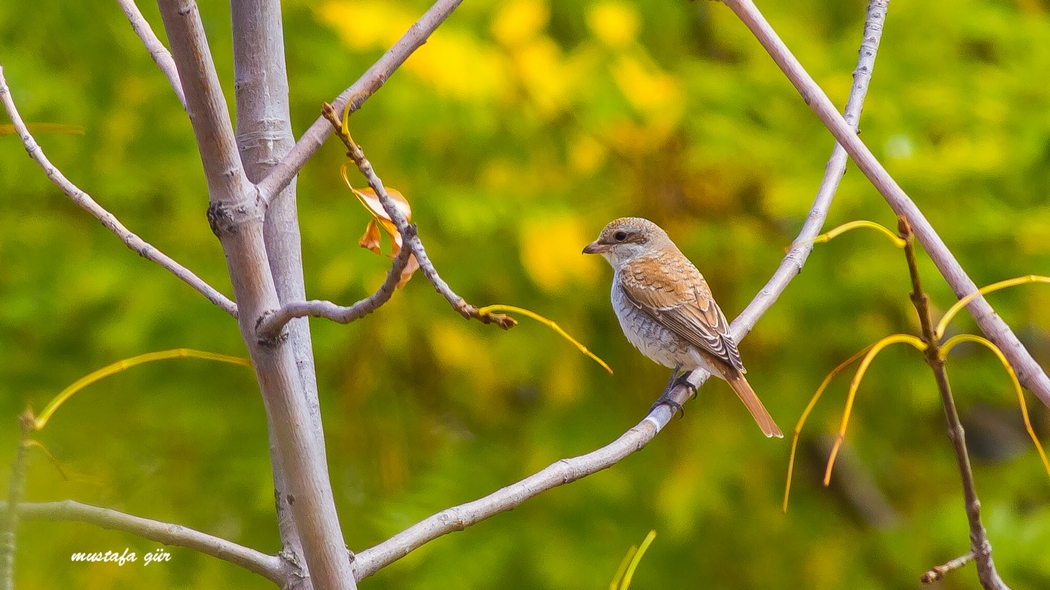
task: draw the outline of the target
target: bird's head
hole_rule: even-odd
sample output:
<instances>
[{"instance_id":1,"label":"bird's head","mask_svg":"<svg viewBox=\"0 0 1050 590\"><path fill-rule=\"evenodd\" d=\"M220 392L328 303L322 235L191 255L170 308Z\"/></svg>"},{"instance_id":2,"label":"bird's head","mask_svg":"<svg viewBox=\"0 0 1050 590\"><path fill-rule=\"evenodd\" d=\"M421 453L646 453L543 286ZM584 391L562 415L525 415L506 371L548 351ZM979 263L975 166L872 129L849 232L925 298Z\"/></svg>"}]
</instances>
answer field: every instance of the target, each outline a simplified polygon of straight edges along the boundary
<instances>
[{"instance_id":1,"label":"bird's head","mask_svg":"<svg viewBox=\"0 0 1050 590\"><path fill-rule=\"evenodd\" d=\"M607 259L615 269L636 258L659 250L671 243L666 233L654 223L644 218L626 217L614 220L604 227L597 240L587 245L582 252L586 254L600 254Z\"/></svg>"}]
</instances>

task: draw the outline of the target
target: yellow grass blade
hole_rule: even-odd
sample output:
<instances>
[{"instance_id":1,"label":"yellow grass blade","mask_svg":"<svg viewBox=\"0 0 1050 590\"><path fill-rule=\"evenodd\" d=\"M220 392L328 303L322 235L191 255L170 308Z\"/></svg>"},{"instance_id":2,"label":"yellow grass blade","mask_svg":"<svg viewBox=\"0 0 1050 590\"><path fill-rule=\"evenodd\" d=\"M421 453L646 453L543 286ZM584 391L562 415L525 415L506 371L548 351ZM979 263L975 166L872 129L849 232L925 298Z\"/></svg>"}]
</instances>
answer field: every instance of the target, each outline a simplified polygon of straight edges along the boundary
<instances>
[{"instance_id":1,"label":"yellow grass blade","mask_svg":"<svg viewBox=\"0 0 1050 590\"><path fill-rule=\"evenodd\" d=\"M782 510L786 515L793 474L793 470L800 433L813 409L832 380L836 376L848 366L867 353L873 346L869 345L839 365L828 374L805 408L795 427L791 447Z\"/></svg>"},{"instance_id":2,"label":"yellow grass blade","mask_svg":"<svg viewBox=\"0 0 1050 590\"><path fill-rule=\"evenodd\" d=\"M610 582L609 590L620 590L620 586L627 569L638 549L636 546L632 545L628 550L621 562L612 581Z\"/></svg>"},{"instance_id":3,"label":"yellow grass blade","mask_svg":"<svg viewBox=\"0 0 1050 590\"><path fill-rule=\"evenodd\" d=\"M921 352L925 351L927 345L920 339L912 335L902 334L896 334L884 338L875 343L865 355L850 385L849 391L839 430L829 456L824 479L824 486L829 485L832 471L835 460L843 442L854 402L859 385L871 363L880 351L890 345L898 343L905 343L911 345Z\"/></svg>"},{"instance_id":4,"label":"yellow grass blade","mask_svg":"<svg viewBox=\"0 0 1050 590\"><path fill-rule=\"evenodd\" d=\"M941 358L946 358L951 349L956 345L963 342L972 342L981 344L988 348L997 356L1008 373L1014 385L1026 429L1039 454L1046 472L1050 477L1050 462L1031 424L1029 414L1021 386L1014 370L1001 350L992 342L980 336L968 334L961 334L953 337L944 343L941 349Z\"/></svg>"},{"instance_id":5,"label":"yellow grass blade","mask_svg":"<svg viewBox=\"0 0 1050 590\"><path fill-rule=\"evenodd\" d=\"M122 360L97 370L79 379L59 393L56 397L51 400L41 413L34 421L34 429L38 431L43 429L50 418L59 407L73 395L85 387L108 376L115 374L137 365L154 361L181 358L196 358L252 367L251 361L245 358L209 352L183 348L169 350L148 353Z\"/></svg>"},{"instance_id":6,"label":"yellow grass blade","mask_svg":"<svg viewBox=\"0 0 1050 590\"><path fill-rule=\"evenodd\" d=\"M898 248L903 248L906 242L895 233L880 224L871 221L863 220L858 220L843 224L823 234L819 235L813 239L813 243L825 243L847 232L855 229L866 228L877 230L885 236Z\"/></svg>"},{"instance_id":7,"label":"yellow grass blade","mask_svg":"<svg viewBox=\"0 0 1050 590\"><path fill-rule=\"evenodd\" d=\"M550 328L575 345L581 352L594 360L612 375L614 371L600 358L593 353L584 345L570 335L554 322L538 314L529 310L513 306L505 305L491 305L478 310L479 316L483 317L494 312L504 312L515 313L527 316L546 325Z\"/></svg>"},{"instance_id":8,"label":"yellow grass blade","mask_svg":"<svg viewBox=\"0 0 1050 590\"><path fill-rule=\"evenodd\" d=\"M655 538L656 534L656 530L650 530L640 546L633 554L624 574L620 585L619 590L627 590L630 586L635 571L645 553Z\"/></svg>"},{"instance_id":9,"label":"yellow grass blade","mask_svg":"<svg viewBox=\"0 0 1050 590\"><path fill-rule=\"evenodd\" d=\"M934 335L938 341L942 338L949 322L953 319L956 314L977 297L999 290L1011 287L1035 282L1046 283L1050 283L1050 277L1038 275L1027 275L1020 277L1000 281L986 286L975 292L969 294L960 299L950 307L941 319L936 328Z\"/></svg>"}]
</instances>

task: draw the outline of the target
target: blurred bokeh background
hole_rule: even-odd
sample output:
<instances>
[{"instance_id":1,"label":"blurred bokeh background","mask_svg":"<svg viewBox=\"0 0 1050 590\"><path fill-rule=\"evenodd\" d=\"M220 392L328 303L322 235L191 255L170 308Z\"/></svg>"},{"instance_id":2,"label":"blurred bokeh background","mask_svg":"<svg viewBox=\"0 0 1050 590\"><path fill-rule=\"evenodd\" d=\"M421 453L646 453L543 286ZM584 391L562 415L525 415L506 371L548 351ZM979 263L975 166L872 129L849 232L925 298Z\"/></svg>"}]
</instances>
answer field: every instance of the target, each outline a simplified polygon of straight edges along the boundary
<instances>
[{"instance_id":1,"label":"blurred bokeh background","mask_svg":"<svg viewBox=\"0 0 1050 590\"><path fill-rule=\"evenodd\" d=\"M613 217L641 214L661 224L705 273L729 318L737 315L773 272L807 213L834 142L742 25L721 3L605 0L470 0L350 119L353 132L383 179L408 197L429 252L446 280L472 303L522 305L555 320L614 366L612 377L549 330L529 320L509 332L463 320L418 276L379 311L349 326L312 321L331 474L348 547L361 550L446 507L478 498L558 460L605 445L642 418L668 377L624 340L607 299L611 270L579 250ZM468 530L438 539L362 583L362 588L607 588L625 551L653 528L659 534L637 571L633 588L816 589L916 588L922 571L967 551L968 536L957 473L933 380L917 353L889 349L874 364L860 392L843 463L830 490L818 485L829 434L837 427L848 377L835 381L807 425L789 513L780 513L789 444L763 438L727 385L712 382L651 445L607 471L548 493ZM893 0L861 126L863 138L921 207L978 284L1050 269L1050 4L1045 0ZM206 188L188 120L115 2L0 2L0 60L26 121L80 126L85 133L37 136L54 163L134 231L229 294L224 257L205 220ZM0 149L0 481L5 483L17 438L16 417L28 405L39 410L62 387L100 366L144 352L179 347L244 354L235 322L186 286L136 255L49 184L13 135L2 135ZM249 370L196 359L141 366L94 385L67 403L38 438L62 464L66 479L38 452L29 473L27 500L77 500L192 527L269 552L278 551L263 409ZM917 331L903 256L875 233L855 232L816 249L804 271L741 346L752 385L787 432L829 369L882 335ZM975 446L976 478L997 566L1013 588L1050 588L1050 483L1024 433L1006 372L988 352L960 346L948 368ZM424 0L289 0L284 6L294 129L298 135L429 6ZM81 524L27 522L19 530L18 588L265 587L267 582L221 561L173 547L171 562L152 565L70 564L75 551L153 551L155 543ZM299 197L308 296L349 304L378 287L389 263L355 243L370 218L338 178L344 150L333 140L302 170ZM782 37L838 105L846 101L866 10L864 1L798 0L759 3ZM1050 359L1050 289L1030 285L994 295L991 302L1045 366ZM827 227L858 218L894 225L893 214L858 171L850 168L832 208ZM233 84L228 4L200 2L226 92ZM926 258L920 265L938 313L954 299ZM949 576L940 589L978 588L973 565ZM1046 409L1030 396L1037 431L1049 435ZM140 6L163 39L155 5ZM960 317L952 329L973 331L970 318Z\"/></svg>"}]
</instances>

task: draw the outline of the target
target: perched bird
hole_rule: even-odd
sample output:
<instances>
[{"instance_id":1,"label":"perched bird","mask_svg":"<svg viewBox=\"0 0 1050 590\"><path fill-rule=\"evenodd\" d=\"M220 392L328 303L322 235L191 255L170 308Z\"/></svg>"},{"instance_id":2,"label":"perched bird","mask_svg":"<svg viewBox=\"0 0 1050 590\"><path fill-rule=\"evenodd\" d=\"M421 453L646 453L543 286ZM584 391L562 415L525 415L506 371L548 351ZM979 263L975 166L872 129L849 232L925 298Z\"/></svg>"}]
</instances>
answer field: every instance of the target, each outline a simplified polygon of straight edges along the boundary
<instances>
[{"instance_id":1,"label":"perched bird","mask_svg":"<svg viewBox=\"0 0 1050 590\"><path fill-rule=\"evenodd\" d=\"M678 406L667 398L672 386L679 382L679 371L701 368L727 381L750 412L766 436L783 437L782 433L743 375L746 371L724 315L714 300L706 280L659 226L647 219L626 217L614 220L602 230L597 240L587 245L584 254L602 254L614 269L611 294L612 304L626 338L649 359L674 370L668 388L657 402Z\"/></svg>"}]
</instances>

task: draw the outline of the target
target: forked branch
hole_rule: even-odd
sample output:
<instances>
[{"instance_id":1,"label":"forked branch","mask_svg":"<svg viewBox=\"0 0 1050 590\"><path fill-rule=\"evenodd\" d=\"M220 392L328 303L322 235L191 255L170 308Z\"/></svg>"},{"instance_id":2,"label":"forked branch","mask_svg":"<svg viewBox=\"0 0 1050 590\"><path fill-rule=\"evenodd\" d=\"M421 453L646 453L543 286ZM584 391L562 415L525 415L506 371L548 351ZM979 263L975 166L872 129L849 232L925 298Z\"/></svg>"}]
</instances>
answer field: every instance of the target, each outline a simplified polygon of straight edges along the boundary
<instances>
[{"instance_id":1,"label":"forked branch","mask_svg":"<svg viewBox=\"0 0 1050 590\"><path fill-rule=\"evenodd\" d=\"M927 294L923 291L911 233L907 220L903 216L899 220L900 236L906 240L904 249L913 288L911 299L919 316L923 339L926 345L924 355L935 376L948 424L948 435L954 450L963 488L964 500L970 531L971 554L977 565L979 580L985 590L1009 590L996 571L991 553L992 549L980 516L980 503L977 494L963 429L945 370L945 359L941 352L941 345L935 333Z\"/></svg>"},{"instance_id":2,"label":"forked branch","mask_svg":"<svg viewBox=\"0 0 1050 590\"><path fill-rule=\"evenodd\" d=\"M443 535L463 529L493 515L510 510L526 500L557 486L568 483L610 467L627 456L645 447L673 417L668 405L659 405L642 421L610 444L582 456L560 460L537 473L478 500L447 509L429 517L376 546L357 553L353 567L357 580L368 576L426 543ZM771 306L801 269L812 249L812 240L820 233L830 202L844 170L844 159L837 148L825 171L825 177L803 229L777 271L751 304L733 323L733 335L738 341L746 336L755 323ZM870 7L847 114L855 120L859 116L872 71L887 7L885 0L872 0ZM681 385L672 392L672 399L681 405L689 400L689 389ZM701 383L709 376L700 371L694 371L690 378L693 383Z\"/></svg>"},{"instance_id":3,"label":"forked branch","mask_svg":"<svg viewBox=\"0 0 1050 590\"><path fill-rule=\"evenodd\" d=\"M49 179L77 205L97 219L129 248L144 258L159 265L206 297L209 301L236 318L237 308L235 303L192 272L129 230L112 214L100 205L89 195L74 184L49 160L24 123L13 100L5 78L2 65L0 65L0 99L22 143L29 155L43 170Z\"/></svg>"},{"instance_id":4,"label":"forked branch","mask_svg":"<svg viewBox=\"0 0 1050 590\"><path fill-rule=\"evenodd\" d=\"M117 530L166 545L184 547L231 563L264 577L280 587L284 587L290 576L299 569L288 564L278 556L266 554L208 534L176 524L157 521L70 500L54 502L20 503L16 516L27 521L63 521L88 523L110 530ZM0 512L10 517L9 504L0 504Z\"/></svg>"},{"instance_id":5,"label":"forked branch","mask_svg":"<svg viewBox=\"0 0 1050 590\"><path fill-rule=\"evenodd\" d=\"M185 96L175 63L170 53L156 35L148 22L141 13L134 0L117 0L118 4L124 12L130 23L133 30L143 43L150 55L161 71L168 79L178 99L186 111L187 105Z\"/></svg>"},{"instance_id":6,"label":"forked branch","mask_svg":"<svg viewBox=\"0 0 1050 590\"><path fill-rule=\"evenodd\" d=\"M906 218L915 235L959 299L974 292L977 288L920 210L890 175L845 120L840 116L832 103L775 32L751 0L722 0L752 32L796 88L800 94L897 214ZM977 297L967 307L983 333L1002 350L1016 371L1021 382L1038 396L1043 403L1050 408L1050 379L1008 326L994 311L983 297Z\"/></svg>"},{"instance_id":7,"label":"forked branch","mask_svg":"<svg viewBox=\"0 0 1050 590\"><path fill-rule=\"evenodd\" d=\"M274 313L261 317L256 330L261 338L267 339L276 337L284 326L294 318L305 317L321 317L339 323L349 323L370 314L389 300L395 291L403 270L407 265L412 252L409 248L402 248L394 260L384 282L374 294L347 307L337 305L329 301L317 300L287 303ZM414 234L416 226L410 225L408 230Z\"/></svg>"},{"instance_id":8,"label":"forked branch","mask_svg":"<svg viewBox=\"0 0 1050 590\"><path fill-rule=\"evenodd\" d=\"M331 102L336 112L342 112L348 104L351 112L357 110L371 95L375 93L412 53L424 44L437 27L444 22L463 0L437 0L427 12L376 62L355 82ZM291 181L334 130L322 115L314 122L293 147L258 186L261 200L267 202Z\"/></svg>"},{"instance_id":9,"label":"forked branch","mask_svg":"<svg viewBox=\"0 0 1050 590\"><path fill-rule=\"evenodd\" d=\"M374 192L402 238L403 250L409 250L415 257L424 276L455 310L468 319L476 319L486 324L493 323L504 329L508 329L517 323L514 319L502 313L480 313L477 307L467 302L453 291L437 272L429 258L418 234L392 199L358 144L354 141L332 105L325 104L322 110L323 115L338 132L339 137L347 147L347 156L352 159Z\"/></svg>"}]
</instances>

